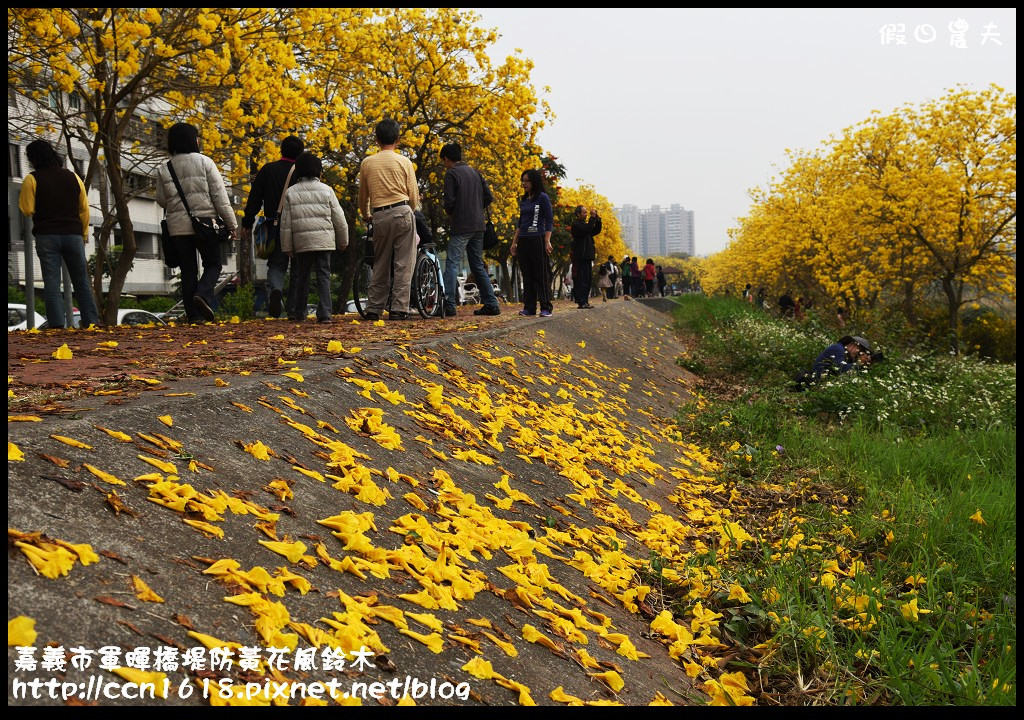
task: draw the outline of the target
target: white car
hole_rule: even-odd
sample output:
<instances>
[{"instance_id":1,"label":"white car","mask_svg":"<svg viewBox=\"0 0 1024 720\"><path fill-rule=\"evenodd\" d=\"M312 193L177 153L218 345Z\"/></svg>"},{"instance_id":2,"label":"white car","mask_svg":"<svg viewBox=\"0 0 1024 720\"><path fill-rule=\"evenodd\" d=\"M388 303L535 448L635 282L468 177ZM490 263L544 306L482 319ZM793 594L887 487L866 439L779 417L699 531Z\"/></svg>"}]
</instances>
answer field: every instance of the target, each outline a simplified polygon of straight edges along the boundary
<instances>
[{"instance_id":1,"label":"white car","mask_svg":"<svg viewBox=\"0 0 1024 720\"><path fill-rule=\"evenodd\" d=\"M117 325L131 326L148 325L166 326L168 324L164 320L151 312L136 308L118 308ZM76 309L73 314L73 326L77 329L80 325L80 311ZM38 329L47 329L47 325L45 319Z\"/></svg>"},{"instance_id":2,"label":"white car","mask_svg":"<svg viewBox=\"0 0 1024 720\"><path fill-rule=\"evenodd\" d=\"M27 324L28 313L26 305L22 303L8 303L8 331L24 330L28 329ZM46 318L35 311L34 316L34 327L39 328L46 322Z\"/></svg>"}]
</instances>

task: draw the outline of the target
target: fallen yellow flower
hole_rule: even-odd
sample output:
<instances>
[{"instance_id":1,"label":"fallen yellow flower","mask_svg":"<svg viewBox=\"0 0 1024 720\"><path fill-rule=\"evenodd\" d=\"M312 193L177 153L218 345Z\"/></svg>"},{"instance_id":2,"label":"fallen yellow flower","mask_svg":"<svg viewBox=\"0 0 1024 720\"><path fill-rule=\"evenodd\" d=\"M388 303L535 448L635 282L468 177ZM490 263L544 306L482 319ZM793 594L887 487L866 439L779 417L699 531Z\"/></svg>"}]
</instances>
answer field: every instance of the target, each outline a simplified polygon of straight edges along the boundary
<instances>
[{"instance_id":1,"label":"fallen yellow flower","mask_svg":"<svg viewBox=\"0 0 1024 720\"><path fill-rule=\"evenodd\" d=\"M617 693L624 687L624 682L619 674L612 670L601 673L587 673L589 676L602 681L614 692Z\"/></svg>"},{"instance_id":2,"label":"fallen yellow flower","mask_svg":"<svg viewBox=\"0 0 1024 720\"><path fill-rule=\"evenodd\" d=\"M135 575L131 575L137 599L147 602L162 603L165 600L152 590L142 579Z\"/></svg>"},{"instance_id":3,"label":"fallen yellow flower","mask_svg":"<svg viewBox=\"0 0 1024 720\"><path fill-rule=\"evenodd\" d=\"M21 646L30 647L34 646L37 635L35 628L35 620L26 616L20 615L8 621L8 646Z\"/></svg>"},{"instance_id":4,"label":"fallen yellow flower","mask_svg":"<svg viewBox=\"0 0 1024 720\"><path fill-rule=\"evenodd\" d=\"M258 542L269 549L287 558L292 563L296 563L301 560L306 550L306 545L300 541L296 541L291 543L268 541L259 540Z\"/></svg>"},{"instance_id":5,"label":"fallen yellow flower","mask_svg":"<svg viewBox=\"0 0 1024 720\"><path fill-rule=\"evenodd\" d=\"M92 446L74 439L68 437L57 435L50 435L51 438L68 445L82 449L93 450Z\"/></svg>"}]
</instances>

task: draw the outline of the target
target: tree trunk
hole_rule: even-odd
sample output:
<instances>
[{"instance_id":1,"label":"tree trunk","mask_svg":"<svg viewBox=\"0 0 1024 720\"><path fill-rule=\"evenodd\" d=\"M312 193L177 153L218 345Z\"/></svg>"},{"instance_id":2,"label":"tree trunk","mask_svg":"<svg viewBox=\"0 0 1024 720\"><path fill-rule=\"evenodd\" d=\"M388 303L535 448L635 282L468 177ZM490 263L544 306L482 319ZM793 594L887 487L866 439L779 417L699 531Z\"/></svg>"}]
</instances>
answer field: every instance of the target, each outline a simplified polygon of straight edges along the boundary
<instances>
[{"instance_id":1,"label":"tree trunk","mask_svg":"<svg viewBox=\"0 0 1024 720\"><path fill-rule=\"evenodd\" d=\"M960 346L961 320L959 313L960 301L959 294L954 285L954 276L948 275L942 279L942 287L947 299L948 319L948 337L950 345L950 350L956 354L960 354L961 350Z\"/></svg>"},{"instance_id":2,"label":"tree trunk","mask_svg":"<svg viewBox=\"0 0 1024 720\"><path fill-rule=\"evenodd\" d=\"M118 141L112 139L109 132L104 139L105 165L114 202L117 221L121 231L121 242L122 250L116 267L112 270L110 284L103 311L103 322L109 326L116 325L118 309L126 277L132 268L137 249L128 201L124 194L122 171L120 164L120 150Z\"/></svg>"}]
</instances>

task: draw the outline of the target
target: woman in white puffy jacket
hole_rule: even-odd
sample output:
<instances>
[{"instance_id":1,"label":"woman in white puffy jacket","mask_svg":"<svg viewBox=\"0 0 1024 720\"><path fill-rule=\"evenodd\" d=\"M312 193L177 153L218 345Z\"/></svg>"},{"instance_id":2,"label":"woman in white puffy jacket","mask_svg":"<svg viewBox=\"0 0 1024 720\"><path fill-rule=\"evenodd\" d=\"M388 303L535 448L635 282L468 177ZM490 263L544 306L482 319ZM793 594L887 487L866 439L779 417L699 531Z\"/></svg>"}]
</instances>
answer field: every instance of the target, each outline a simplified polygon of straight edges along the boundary
<instances>
[{"instance_id":1,"label":"woman in white puffy jacket","mask_svg":"<svg viewBox=\"0 0 1024 720\"><path fill-rule=\"evenodd\" d=\"M294 308L289 319L295 322L303 322L312 269L316 269L318 302L316 316L319 323L328 323L332 321L330 266L332 250L344 250L348 244L348 225L334 190L320 181L322 166L320 159L311 153L305 151L295 161L295 171L298 181L287 190L281 216L280 231L281 250L294 261L296 287Z\"/></svg>"},{"instance_id":2,"label":"woman in white puffy jacket","mask_svg":"<svg viewBox=\"0 0 1024 720\"><path fill-rule=\"evenodd\" d=\"M220 243L203 242L197 237L190 218L166 163L157 166L156 201L165 210L168 228L181 264L181 290L186 315L190 323L198 322L200 318L213 322L214 291L222 268ZM229 201L224 181L214 161L200 152L198 128L188 123L177 123L168 130L168 148L175 173L193 215L207 218L217 216L231 229L230 241L234 241L237 224L234 212ZM201 278L198 273L197 250L202 261L203 271Z\"/></svg>"}]
</instances>

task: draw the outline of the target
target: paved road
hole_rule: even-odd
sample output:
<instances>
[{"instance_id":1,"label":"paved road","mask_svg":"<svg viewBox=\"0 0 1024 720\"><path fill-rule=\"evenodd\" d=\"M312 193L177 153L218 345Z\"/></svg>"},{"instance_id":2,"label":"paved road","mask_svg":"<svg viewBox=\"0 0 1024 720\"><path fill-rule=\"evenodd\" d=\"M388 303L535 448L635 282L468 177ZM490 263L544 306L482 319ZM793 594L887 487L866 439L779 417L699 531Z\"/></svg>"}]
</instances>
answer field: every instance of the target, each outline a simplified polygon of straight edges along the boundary
<instances>
[{"instance_id":1,"label":"paved road","mask_svg":"<svg viewBox=\"0 0 1024 720\"><path fill-rule=\"evenodd\" d=\"M583 700L645 705L663 696L675 704L704 701L650 622L672 602L649 574L651 553L681 552L688 534L680 489L711 464L702 450L683 443L671 418L688 397L688 374L673 362L683 351L672 332L670 316L640 302L613 301L585 311L559 305L554 318L520 319L510 307L501 317L384 324L291 325L276 320L198 327L9 336L9 439L25 459L9 462L9 616L35 619L37 660L63 646L68 668L18 669L9 646L9 705L64 704L44 686L17 685L34 679L61 681L72 705L208 704L202 689L275 680L281 693L323 682L389 682L382 705L422 691L417 704L563 704L555 688ZM280 670L170 666L168 700L94 697L124 679L104 669L71 667L72 650L151 648L150 659L195 655L203 643L295 647ZM69 572L54 579L42 576L29 563L22 547L40 560L73 559ZM353 666L351 651L363 645L374 651L368 668ZM325 666L324 649L348 660L342 668ZM50 356L65 340L74 357L68 361ZM146 601L145 586L164 602Z\"/></svg>"}]
</instances>

